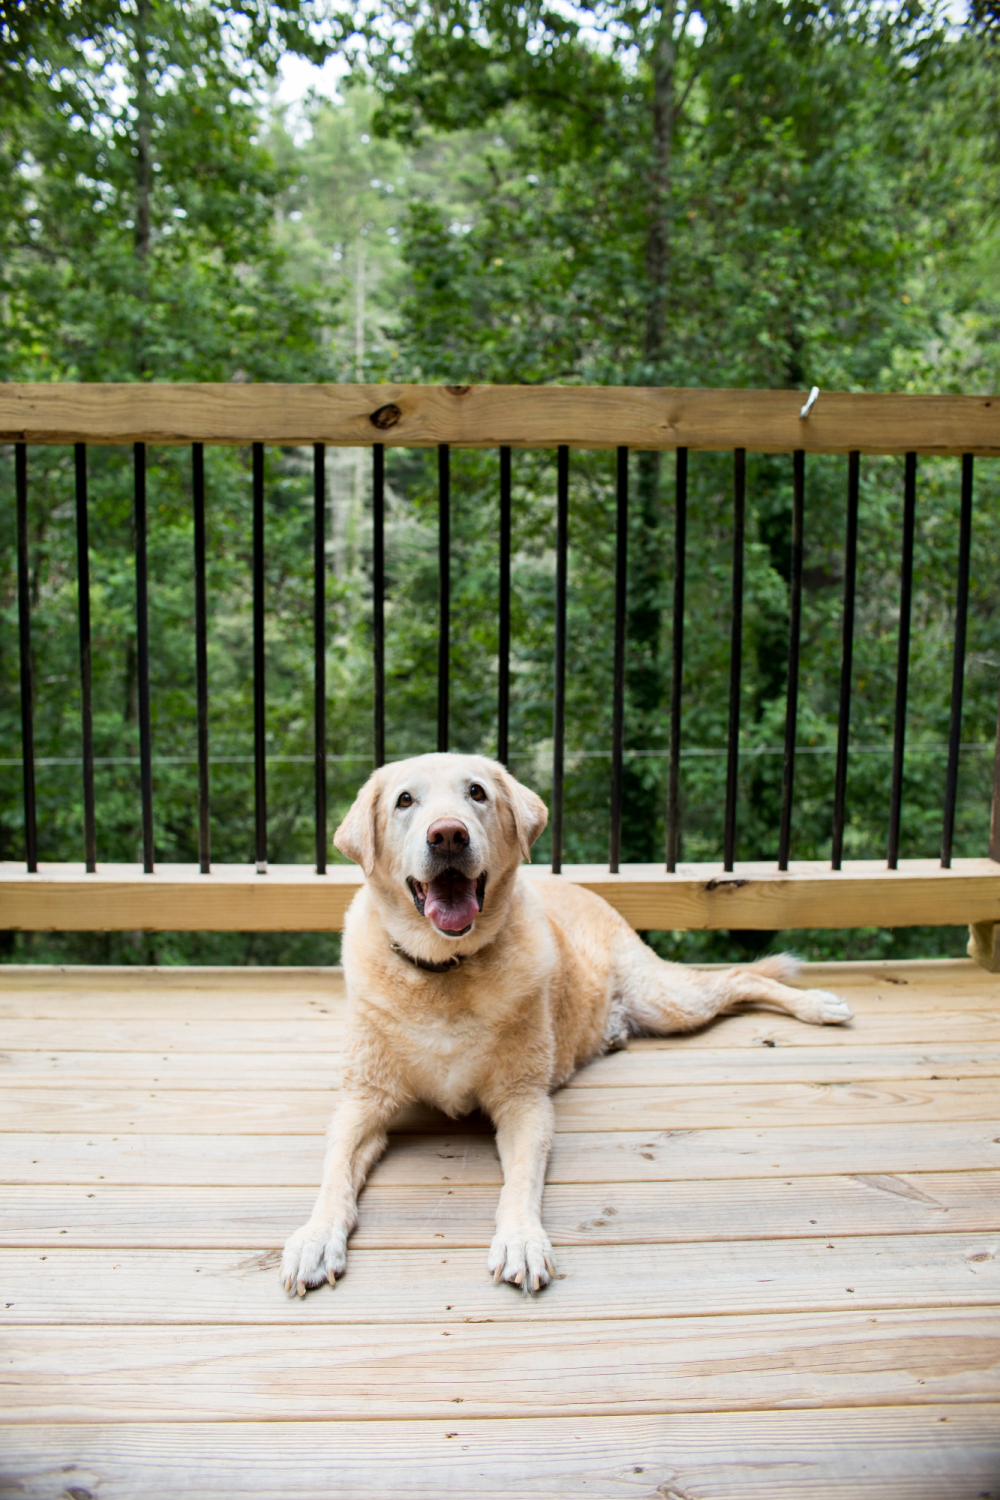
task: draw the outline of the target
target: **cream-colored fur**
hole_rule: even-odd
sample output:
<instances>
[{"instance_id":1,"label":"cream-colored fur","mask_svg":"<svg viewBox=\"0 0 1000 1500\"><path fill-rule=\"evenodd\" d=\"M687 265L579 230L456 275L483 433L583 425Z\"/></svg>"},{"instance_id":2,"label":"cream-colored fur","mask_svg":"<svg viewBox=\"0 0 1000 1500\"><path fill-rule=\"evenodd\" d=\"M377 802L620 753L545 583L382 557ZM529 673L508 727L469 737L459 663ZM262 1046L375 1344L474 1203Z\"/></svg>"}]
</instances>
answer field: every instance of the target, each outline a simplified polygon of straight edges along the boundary
<instances>
[{"instance_id":1,"label":"cream-colored fur","mask_svg":"<svg viewBox=\"0 0 1000 1500\"><path fill-rule=\"evenodd\" d=\"M419 1100L457 1117L479 1107L493 1118L504 1178L487 1265L495 1280L509 1280L532 1292L550 1282L554 1257L539 1214L553 1130L552 1094L583 1063L634 1034L691 1030L745 1001L765 1003L811 1023L845 1022L852 1014L845 1002L828 992L789 988L796 961L783 955L743 968L703 972L660 960L606 901L559 878L532 879L519 867L548 820L545 805L498 764L483 757L436 754L386 766L370 777L335 836L336 847L361 865L367 878L345 918L343 957L349 999L344 1098L331 1127L321 1189L311 1218L286 1244L280 1273L287 1291L301 1294L345 1272L347 1239L357 1220L357 1198L367 1174L386 1146L389 1122L405 1104ZM468 844L453 862L473 880L486 875L480 911L463 935L448 935L419 911L407 879L427 883L443 860L428 844L428 829L442 821L468 830ZM440 965L457 954L463 962L445 972L427 972L405 956Z\"/></svg>"}]
</instances>

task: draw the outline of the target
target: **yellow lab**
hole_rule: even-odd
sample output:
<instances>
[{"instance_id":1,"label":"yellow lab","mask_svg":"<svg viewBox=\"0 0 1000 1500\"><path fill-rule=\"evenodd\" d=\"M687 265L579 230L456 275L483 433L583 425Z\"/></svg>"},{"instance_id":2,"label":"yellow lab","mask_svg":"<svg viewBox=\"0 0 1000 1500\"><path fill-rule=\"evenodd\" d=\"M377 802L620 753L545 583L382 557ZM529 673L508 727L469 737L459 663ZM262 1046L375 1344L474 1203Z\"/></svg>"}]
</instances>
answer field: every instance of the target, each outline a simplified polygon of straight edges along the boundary
<instances>
[{"instance_id":1,"label":"yellow lab","mask_svg":"<svg viewBox=\"0 0 1000 1500\"><path fill-rule=\"evenodd\" d=\"M539 1215L553 1128L552 1093L588 1060L638 1034L691 1030L741 1002L765 1002L810 1023L840 1023L852 1018L848 1004L829 992L795 990L782 981L795 975L796 961L784 956L725 971L699 971L662 961L604 900L559 878L531 879L519 868L548 820L544 803L496 762L478 756L431 754L383 767L368 780L335 836L336 847L363 867L367 881L350 906L344 929L343 956L349 1003L343 1101L332 1124L321 1187L311 1218L285 1245L281 1273L286 1290L301 1295L345 1272L347 1239L357 1221L357 1195L387 1142L387 1126L403 1105L420 1100L456 1117L482 1107L495 1123L504 1179L487 1266L494 1277L536 1293L554 1274L553 1252Z\"/></svg>"}]
</instances>

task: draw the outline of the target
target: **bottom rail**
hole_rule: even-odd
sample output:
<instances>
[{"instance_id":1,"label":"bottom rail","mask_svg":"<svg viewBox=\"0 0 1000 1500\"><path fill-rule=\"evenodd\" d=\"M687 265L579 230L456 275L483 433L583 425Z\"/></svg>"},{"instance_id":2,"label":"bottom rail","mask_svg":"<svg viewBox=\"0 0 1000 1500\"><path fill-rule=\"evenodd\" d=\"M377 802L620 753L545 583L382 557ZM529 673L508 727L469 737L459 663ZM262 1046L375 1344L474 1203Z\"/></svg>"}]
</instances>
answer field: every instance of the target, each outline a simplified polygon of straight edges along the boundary
<instances>
[{"instance_id":1,"label":"bottom rail","mask_svg":"<svg viewBox=\"0 0 1000 1500\"><path fill-rule=\"evenodd\" d=\"M597 865L565 866L558 877L541 865L528 868L532 879L554 878L581 885L605 898L636 929L706 930L713 929L761 930L973 924L984 929L1000 922L1000 862L985 858L957 860L946 870L933 860L904 860L892 871L881 861L846 862L839 872L820 862L794 862L784 873L765 863L745 863L726 873L716 864L687 864L670 873L655 865L624 865L616 875ZM152 874L144 874L140 865L106 865L87 875L82 864L46 864L30 875L22 866L0 863L0 930L45 931L338 931L362 877L356 866L330 866L322 876L306 865L271 866L262 876L251 866L217 866L205 876L196 865L162 865Z\"/></svg>"}]
</instances>

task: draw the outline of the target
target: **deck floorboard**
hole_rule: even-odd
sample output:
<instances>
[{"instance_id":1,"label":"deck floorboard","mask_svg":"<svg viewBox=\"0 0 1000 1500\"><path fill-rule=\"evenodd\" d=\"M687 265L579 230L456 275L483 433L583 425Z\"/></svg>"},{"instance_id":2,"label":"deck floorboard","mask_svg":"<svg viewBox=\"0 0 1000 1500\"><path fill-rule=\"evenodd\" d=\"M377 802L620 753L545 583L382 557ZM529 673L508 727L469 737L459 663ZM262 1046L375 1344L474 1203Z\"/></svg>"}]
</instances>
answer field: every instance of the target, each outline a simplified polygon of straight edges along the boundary
<instances>
[{"instance_id":1,"label":"deck floorboard","mask_svg":"<svg viewBox=\"0 0 1000 1500\"><path fill-rule=\"evenodd\" d=\"M338 1079L345 997L337 971L0 970L0 1183L0 1276L4 1340L0 1497L132 1499L136 1496L342 1497L670 1497L674 1500L953 1500L1000 1498L1000 980L965 962L812 966L806 981L843 992L858 1014L854 1026L819 1030L762 1010L729 1017L693 1036L641 1042L584 1070L560 1096L544 1214L558 1254L559 1280L534 1302L487 1279L484 1264L500 1169L487 1121L452 1122L421 1108L402 1118L363 1198L346 1278L301 1302L280 1292L278 1246L309 1210Z\"/></svg>"}]
</instances>

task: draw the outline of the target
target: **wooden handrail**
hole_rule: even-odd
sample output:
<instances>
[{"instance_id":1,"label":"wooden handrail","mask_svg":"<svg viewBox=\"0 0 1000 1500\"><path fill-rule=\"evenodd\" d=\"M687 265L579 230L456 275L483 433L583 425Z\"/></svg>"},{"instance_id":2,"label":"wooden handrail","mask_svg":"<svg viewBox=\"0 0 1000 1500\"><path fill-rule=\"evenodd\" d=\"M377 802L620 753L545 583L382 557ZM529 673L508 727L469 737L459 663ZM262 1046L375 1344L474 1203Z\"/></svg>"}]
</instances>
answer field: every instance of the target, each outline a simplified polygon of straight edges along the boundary
<instances>
[{"instance_id":1,"label":"wooden handrail","mask_svg":"<svg viewBox=\"0 0 1000 1500\"><path fill-rule=\"evenodd\" d=\"M850 861L835 873L823 862L794 861L786 873L764 863L738 863L730 874L716 864L683 864L670 875L659 865L623 865L617 875L598 865L565 865L560 878L600 894L636 928L687 930L833 928L884 926L1000 924L1000 863L987 859L961 859L945 870L934 860L903 860L897 870L887 870L883 861ZM102 865L91 875L79 865L44 865L29 875L22 865L2 864L0 868L0 927L7 930L318 931L340 930L347 907L363 881L358 867L335 865L319 876L310 866L271 866L263 877L251 866L214 866L211 874L201 874L197 865L159 865L154 874L144 875L140 866ZM549 878L546 866L531 866L530 878Z\"/></svg>"},{"instance_id":2,"label":"wooden handrail","mask_svg":"<svg viewBox=\"0 0 1000 1500\"><path fill-rule=\"evenodd\" d=\"M562 444L581 449L632 448L784 452L894 454L908 451L928 455L1000 455L1000 396L821 393L806 418L800 415L805 397L801 391L681 389L642 387L192 384L4 384L0 384L0 441L45 444L201 443L364 446L368 445L549 448Z\"/></svg>"}]
</instances>

